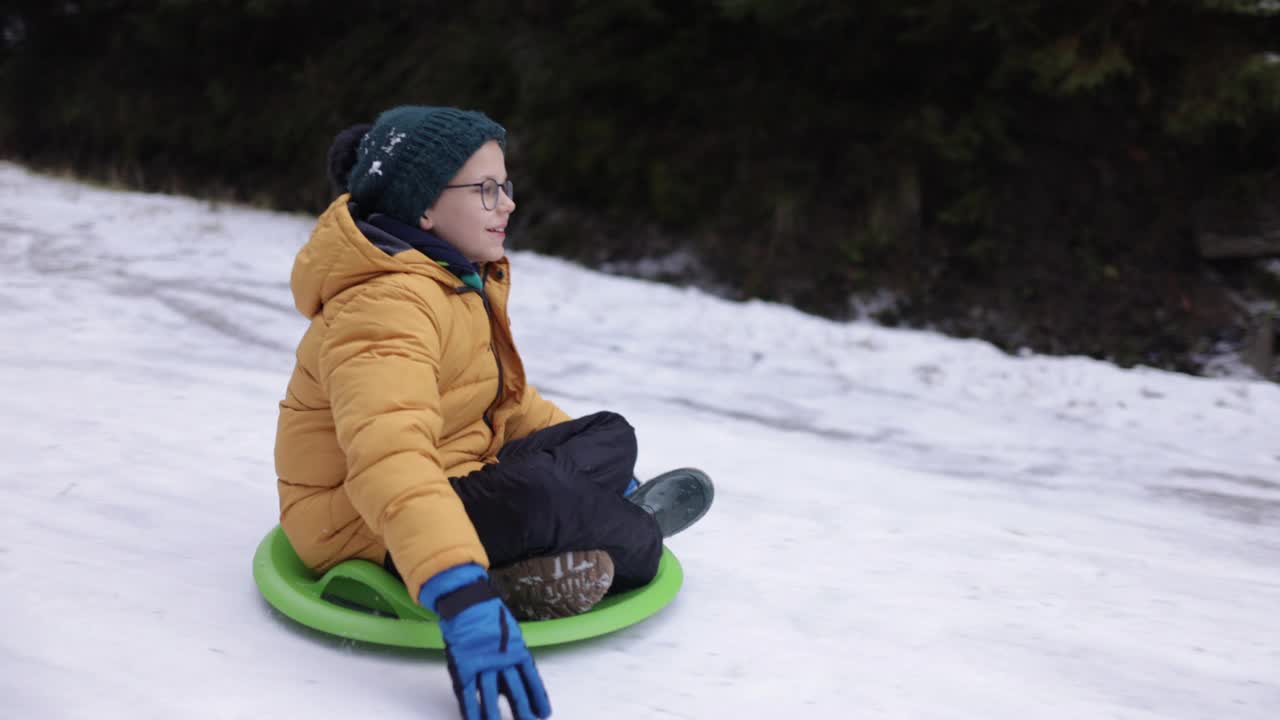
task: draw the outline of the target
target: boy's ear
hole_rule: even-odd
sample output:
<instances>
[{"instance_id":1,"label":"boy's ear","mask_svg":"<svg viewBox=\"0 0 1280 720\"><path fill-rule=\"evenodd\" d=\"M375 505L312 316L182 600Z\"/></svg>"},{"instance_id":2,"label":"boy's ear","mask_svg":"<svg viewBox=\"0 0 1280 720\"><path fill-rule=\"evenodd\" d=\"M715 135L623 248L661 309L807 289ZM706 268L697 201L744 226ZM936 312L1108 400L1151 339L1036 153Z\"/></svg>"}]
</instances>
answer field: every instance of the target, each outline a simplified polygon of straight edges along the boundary
<instances>
[{"instance_id":1,"label":"boy's ear","mask_svg":"<svg viewBox=\"0 0 1280 720\"><path fill-rule=\"evenodd\" d=\"M420 228L425 231L430 231L434 224L430 217L424 213L420 218L419 223Z\"/></svg>"}]
</instances>

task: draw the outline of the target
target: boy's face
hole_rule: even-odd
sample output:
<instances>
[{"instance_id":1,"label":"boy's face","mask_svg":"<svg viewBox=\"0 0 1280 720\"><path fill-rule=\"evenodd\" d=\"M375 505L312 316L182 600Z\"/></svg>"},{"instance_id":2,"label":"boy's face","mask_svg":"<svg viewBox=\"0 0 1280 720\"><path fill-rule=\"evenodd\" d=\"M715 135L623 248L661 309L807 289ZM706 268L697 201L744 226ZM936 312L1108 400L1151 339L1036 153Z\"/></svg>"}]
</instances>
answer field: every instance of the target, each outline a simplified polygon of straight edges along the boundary
<instances>
[{"instance_id":1,"label":"boy's face","mask_svg":"<svg viewBox=\"0 0 1280 720\"><path fill-rule=\"evenodd\" d=\"M494 209L488 210L483 205L480 186L445 189L419 221L420 227L434 233L457 248L466 258L477 263L496 261L506 255L504 246L508 219L516 206L514 201L500 189ZM480 147L466 162L448 184L453 185L477 184L489 179L501 184L507 181L504 153L496 141L490 140Z\"/></svg>"}]
</instances>

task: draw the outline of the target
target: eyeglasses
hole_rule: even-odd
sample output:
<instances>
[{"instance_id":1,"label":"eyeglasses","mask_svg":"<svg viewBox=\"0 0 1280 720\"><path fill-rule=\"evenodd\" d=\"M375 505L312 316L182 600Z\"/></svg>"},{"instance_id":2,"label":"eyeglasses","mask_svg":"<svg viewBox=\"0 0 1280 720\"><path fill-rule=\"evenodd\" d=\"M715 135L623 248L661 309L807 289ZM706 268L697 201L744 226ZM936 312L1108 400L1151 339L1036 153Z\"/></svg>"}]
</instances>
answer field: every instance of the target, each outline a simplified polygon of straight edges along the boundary
<instances>
[{"instance_id":1,"label":"eyeglasses","mask_svg":"<svg viewBox=\"0 0 1280 720\"><path fill-rule=\"evenodd\" d=\"M500 199L499 194L500 190L506 194L508 198L514 201L514 189L513 182L509 179L501 184L492 178L488 178L482 182L477 183L450 185L443 186L445 189L475 187L480 187L482 207L486 210L496 210Z\"/></svg>"}]
</instances>

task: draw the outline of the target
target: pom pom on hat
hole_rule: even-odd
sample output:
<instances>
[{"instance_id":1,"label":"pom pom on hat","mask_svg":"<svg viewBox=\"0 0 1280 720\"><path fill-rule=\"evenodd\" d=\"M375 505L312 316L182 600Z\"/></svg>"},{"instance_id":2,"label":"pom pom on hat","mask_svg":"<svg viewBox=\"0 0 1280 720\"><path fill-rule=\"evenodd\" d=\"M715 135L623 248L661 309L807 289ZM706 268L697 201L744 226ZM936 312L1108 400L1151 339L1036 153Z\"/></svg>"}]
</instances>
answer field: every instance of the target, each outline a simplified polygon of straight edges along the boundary
<instances>
[{"instance_id":1,"label":"pom pom on hat","mask_svg":"<svg viewBox=\"0 0 1280 720\"><path fill-rule=\"evenodd\" d=\"M327 155L327 172L334 193L343 193L348 191L348 183L351 172L357 160L357 149L358 145L367 132L374 126L368 123L362 123L344 129L334 138Z\"/></svg>"}]
</instances>

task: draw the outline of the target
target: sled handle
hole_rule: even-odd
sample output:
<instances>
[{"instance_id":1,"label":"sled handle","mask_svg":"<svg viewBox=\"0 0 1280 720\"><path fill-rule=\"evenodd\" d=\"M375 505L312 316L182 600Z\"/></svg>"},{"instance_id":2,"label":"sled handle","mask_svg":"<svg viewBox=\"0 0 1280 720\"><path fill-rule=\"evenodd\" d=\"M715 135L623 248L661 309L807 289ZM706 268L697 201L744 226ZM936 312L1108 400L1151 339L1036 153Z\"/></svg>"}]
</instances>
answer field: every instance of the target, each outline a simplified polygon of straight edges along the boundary
<instances>
[{"instance_id":1,"label":"sled handle","mask_svg":"<svg viewBox=\"0 0 1280 720\"><path fill-rule=\"evenodd\" d=\"M382 568L369 561L345 561L330 569L318 580L312 584L311 593L318 599L328 594L384 610L389 610L403 620L436 621L437 616L429 610L410 599L406 587Z\"/></svg>"}]
</instances>

